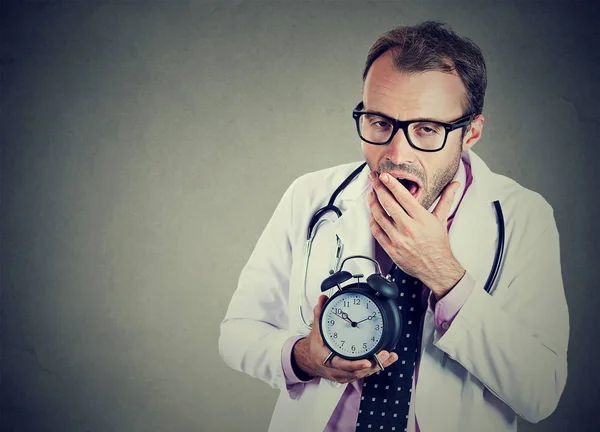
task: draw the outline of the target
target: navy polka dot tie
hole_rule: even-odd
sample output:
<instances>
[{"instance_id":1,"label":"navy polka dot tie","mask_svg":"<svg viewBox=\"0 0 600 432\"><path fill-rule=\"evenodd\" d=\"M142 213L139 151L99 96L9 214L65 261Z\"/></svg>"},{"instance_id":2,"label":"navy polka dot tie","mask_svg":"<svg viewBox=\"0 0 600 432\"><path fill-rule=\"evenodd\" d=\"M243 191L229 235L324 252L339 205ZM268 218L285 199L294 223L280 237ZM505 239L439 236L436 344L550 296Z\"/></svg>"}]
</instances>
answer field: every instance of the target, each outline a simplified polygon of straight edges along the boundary
<instances>
[{"instance_id":1,"label":"navy polka dot tie","mask_svg":"<svg viewBox=\"0 0 600 432\"><path fill-rule=\"evenodd\" d=\"M396 300L402 317L402 333L395 351L398 355L398 360L383 371L378 372L364 379L356 431L397 431L402 432L406 430L412 389L412 382L418 350L418 346L421 315L424 308L421 303L422 289L422 283L404 272L394 264L390 273L399 290L399 294Z\"/></svg>"}]
</instances>

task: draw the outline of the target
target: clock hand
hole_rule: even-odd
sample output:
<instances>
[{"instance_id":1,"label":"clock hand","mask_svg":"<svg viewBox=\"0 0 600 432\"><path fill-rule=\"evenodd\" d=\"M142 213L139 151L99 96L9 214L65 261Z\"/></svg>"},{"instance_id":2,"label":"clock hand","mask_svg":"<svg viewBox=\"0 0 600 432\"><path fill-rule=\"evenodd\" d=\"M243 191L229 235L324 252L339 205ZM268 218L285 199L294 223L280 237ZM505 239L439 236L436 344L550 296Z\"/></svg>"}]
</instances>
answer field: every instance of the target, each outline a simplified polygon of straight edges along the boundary
<instances>
[{"instance_id":1,"label":"clock hand","mask_svg":"<svg viewBox=\"0 0 600 432\"><path fill-rule=\"evenodd\" d=\"M342 315L338 315L337 313L333 312L331 312L335 315L343 319L349 323L350 323L352 327L357 327L358 325L358 323L354 322L348 315L347 313L343 312L342 311Z\"/></svg>"},{"instance_id":2,"label":"clock hand","mask_svg":"<svg viewBox=\"0 0 600 432\"><path fill-rule=\"evenodd\" d=\"M338 315L337 313L333 312L331 312L335 315L352 324L352 321L348 319L348 317L346 313L342 313L342 315Z\"/></svg>"},{"instance_id":3,"label":"clock hand","mask_svg":"<svg viewBox=\"0 0 600 432\"><path fill-rule=\"evenodd\" d=\"M342 312L342 318L349 320L350 324L351 322L352 327L357 327L358 323L353 321L348 315L346 312Z\"/></svg>"},{"instance_id":4,"label":"clock hand","mask_svg":"<svg viewBox=\"0 0 600 432\"><path fill-rule=\"evenodd\" d=\"M357 324L358 324L364 321L368 320L372 320L375 316L375 314L373 315L371 315L366 318L362 320L357 322Z\"/></svg>"},{"instance_id":5,"label":"clock hand","mask_svg":"<svg viewBox=\"0 0 600 432\"><path fill-rule=\"evenodd\" d=\"M349 319L352 324L356 324L348 315L346 312L342 312L342 314L345 318Z\"/></svg>"}]
</instances>

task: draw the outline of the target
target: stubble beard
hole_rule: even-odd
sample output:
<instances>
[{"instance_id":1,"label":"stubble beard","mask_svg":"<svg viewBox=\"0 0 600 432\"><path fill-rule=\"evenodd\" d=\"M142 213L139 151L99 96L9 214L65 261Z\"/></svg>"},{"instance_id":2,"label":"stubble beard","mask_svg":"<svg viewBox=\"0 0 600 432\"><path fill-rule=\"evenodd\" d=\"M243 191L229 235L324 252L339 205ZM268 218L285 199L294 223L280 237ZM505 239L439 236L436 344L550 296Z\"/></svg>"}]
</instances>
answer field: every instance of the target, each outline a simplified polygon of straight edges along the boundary
<instances>
[{"instance_id":1,"label":"stubble beard","mask_svg":"<svg viewBox=\"0 0 600 432\"><path fill-rule=\"evenodd\" d=\"M429 209L444 189L454 178L458 170L463 150L463 143L461 139L459 151L456 152L455 156L449 164L435 173L431 180L427 180L421 171L417 171L411 166L402 164L397 166L385 161L381 163L377 170L380 173L384 171L398 169L417 176L422 182L422 187L418 201L425 209ZM374 171L373 164L366 158L370 171Z\"/></svg>"},{"instance_id":2,"label":"stubble beard","mask_svg":"<svg viewBox=\"0 0 600 432\"><path fill-rule=\"evenodd\" d=\"M432 186L425 189L426 192L421 196L419 201L424 208L429 209L445 188L454 178L459 168L463 147L462 142L461 142L459 151L457 151L452 161L443 169L435 173L431 181Z\"/></svg>"}]
</instances>

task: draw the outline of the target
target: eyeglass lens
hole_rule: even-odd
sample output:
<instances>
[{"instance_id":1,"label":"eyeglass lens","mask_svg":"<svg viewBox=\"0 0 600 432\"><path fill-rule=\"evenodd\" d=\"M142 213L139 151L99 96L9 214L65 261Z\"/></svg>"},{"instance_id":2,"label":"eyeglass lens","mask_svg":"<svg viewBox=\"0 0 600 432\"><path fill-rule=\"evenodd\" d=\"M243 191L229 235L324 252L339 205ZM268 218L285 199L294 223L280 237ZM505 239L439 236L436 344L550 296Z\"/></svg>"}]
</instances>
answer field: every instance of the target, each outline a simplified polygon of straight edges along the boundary
<instances>
[{"instance_id":1,"label":"eyeglass lens","mask_svg":"<svg viewBox=\"0 0 600 432\"><path fill-rule=\"evenodd\" d=\"M414 146L427 150L435 150L442 147L445 137L446 131L444 127L436 123L426 122L417 122L409 125L407 129L409 138ZM372 114L362 114L359 119L359 124L360 134L363 139L375 143L385 143L390 137L393 131L393 124L386 118Z\"/></svg>"}]
</instances>

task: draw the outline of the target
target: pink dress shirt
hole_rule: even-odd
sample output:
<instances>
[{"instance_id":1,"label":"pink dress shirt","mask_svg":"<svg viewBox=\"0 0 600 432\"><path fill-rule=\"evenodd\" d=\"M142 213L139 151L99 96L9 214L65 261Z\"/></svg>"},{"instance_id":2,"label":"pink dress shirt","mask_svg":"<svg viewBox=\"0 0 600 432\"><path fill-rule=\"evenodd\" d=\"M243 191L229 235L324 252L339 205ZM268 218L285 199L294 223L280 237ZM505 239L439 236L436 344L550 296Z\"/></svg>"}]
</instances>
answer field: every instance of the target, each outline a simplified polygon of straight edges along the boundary
<instances>
[{"instance_id":1,"label":"pink dress shirt","mask_svg":"<svg viewBox=\"0 0 600 432\"><path fill-rule=\"evenodd\" d=\"M434 320L436 328L441 334L445 333L466 301L474 286L474 279L466 272L462 279L440 301L436 301L435 297L425 285L423 284L422 299L434 313ZM347 386L323 432L355 432L359 411L363 380L361 379L347 385ZM294 344L305 336L296 336L287 340L282 349L282 365L288 391L292 391L295 386L302 385L321 378L316 377L308 381L301 380L294 372L291 362L291 356ZM462 192L459 199L453 203L453 209L447 225L449 231L456 212L467 190L472 182L472 178L470 165L461 159L460 165L455 179L461 183ZM420 355L416 362L411 395L407 432L420 432L414 409L414 401L415 389L418 375ZM376 242L376 258L383 269L391 269L392 261L382 248ZM439 197L428 210L432 212L438 202ZM421 334L423 326L423 317L421 323Z\"/></svg>"}]
</instances>

